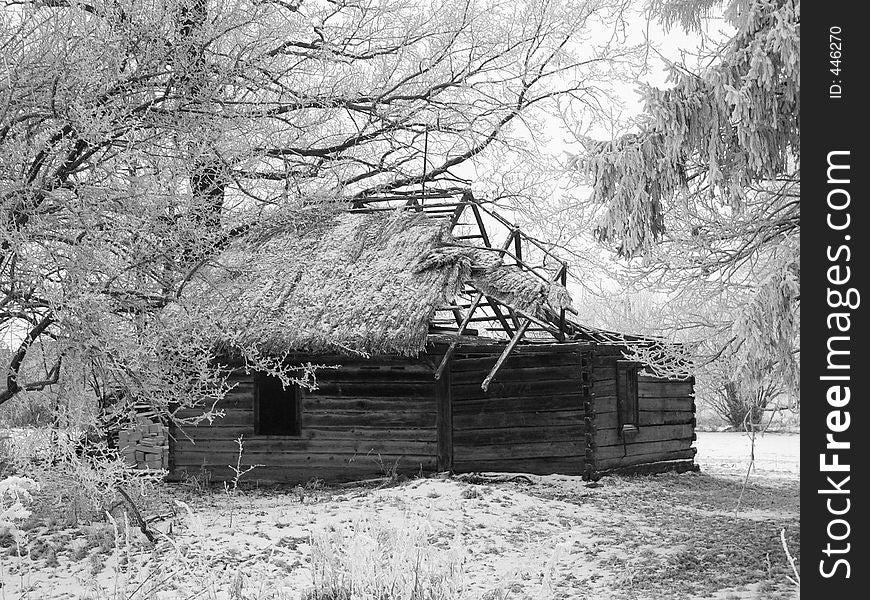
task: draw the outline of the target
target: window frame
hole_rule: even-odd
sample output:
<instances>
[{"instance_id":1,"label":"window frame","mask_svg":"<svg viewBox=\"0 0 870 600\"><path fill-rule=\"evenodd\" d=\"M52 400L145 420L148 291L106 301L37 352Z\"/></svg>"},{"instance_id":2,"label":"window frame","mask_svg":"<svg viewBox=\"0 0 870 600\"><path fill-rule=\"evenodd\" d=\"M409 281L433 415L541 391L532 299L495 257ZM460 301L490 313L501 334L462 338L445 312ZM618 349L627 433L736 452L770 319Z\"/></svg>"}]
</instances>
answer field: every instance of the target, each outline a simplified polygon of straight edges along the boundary
<instances>
[{"instance_id":1,"label":"window frame","mask_svg":"<svg viewBox=\"0 0 870 600\"><path fill-rule=\"evenodd\" d=\"M259 372L254 375L253 381L254 385L254 434L259 437L276 438L296 438L301 436L302 423L301 422L301 399L302 391L299 385L292 384L288 387L282 387L282 391L286 394L288 398L292 398L293 406L293 428L291 432L272 432L262 433L260 418L261 416L261 402L262 382L266 379L270 378L277 379L280 383L280 379L266 373Z\"/></svg>"},{"instance_id":2,"label":"window frame","mask_svg":"<svg viewBox=\"0 0 870 600\"><path fill-rule=\"evenodd\" d=\"M617 405L618 427L620 435L636 433L639 429L639 415L638 376L641 366L639 362L627 360L617 360L616 367L616 389Z\"/></svg>"}]
</instances>

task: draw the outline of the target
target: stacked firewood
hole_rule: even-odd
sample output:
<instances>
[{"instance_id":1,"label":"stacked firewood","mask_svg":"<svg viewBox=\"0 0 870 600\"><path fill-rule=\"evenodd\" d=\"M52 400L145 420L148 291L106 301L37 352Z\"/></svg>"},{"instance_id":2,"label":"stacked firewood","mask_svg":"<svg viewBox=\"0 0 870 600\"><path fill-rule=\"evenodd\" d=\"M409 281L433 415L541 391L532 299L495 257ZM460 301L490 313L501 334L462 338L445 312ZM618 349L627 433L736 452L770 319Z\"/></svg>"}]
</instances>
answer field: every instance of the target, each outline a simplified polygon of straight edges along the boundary
<instances>
[{"instance_id":1,"label":"stacked firewood","mask_svg":"<svg viewBox=\"0 0 870 600\"><path fill-rule=\"evenodd\" d=\"M128 465L141 469L166 469L168 465L168 453L167 430L163 424L153 421L146 416L139 415L134 425L118 432L118 447L122 457Z\"/></svg>"}]
</instances>

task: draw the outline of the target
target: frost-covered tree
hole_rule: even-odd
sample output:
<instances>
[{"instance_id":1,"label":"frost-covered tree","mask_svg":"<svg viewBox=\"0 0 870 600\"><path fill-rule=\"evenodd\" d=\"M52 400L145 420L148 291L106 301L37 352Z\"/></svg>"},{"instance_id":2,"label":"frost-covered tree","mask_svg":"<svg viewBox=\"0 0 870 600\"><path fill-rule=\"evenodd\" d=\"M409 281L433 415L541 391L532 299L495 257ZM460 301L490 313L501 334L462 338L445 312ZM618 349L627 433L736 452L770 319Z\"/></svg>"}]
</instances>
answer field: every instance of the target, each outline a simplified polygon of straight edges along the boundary
<instances>
[{"instance_id":1,"label":"frost-covered tree","mask_svg":"<svg viewBox=\"0 0 870 600\"><path fill-rule=\"evenodd\" d=\"M556 98L567 96L591 105L618 62L631 54L608 41L594 42L589 32L618 20L623 0L526 0L510 3L476 0L5 0L0 27L0 326L11 351L0 393L0 405L24 390L51 386L70 364L85 366L100 395L120 387L165 408L172 400L201 398L220 393L221 374L210 368L214 326L196 312L176 308L168 320L166 306L183 304L183 290L213 254L264 223L301 227L360 195L418 184L455 185L461 174L455 169L481 153L510 139L512 126ZM32 351L45 338L55 339L41 373L35 374L44 357Z\"/></svg>"},{"instance_id":2,"label":"frost-covered tree","mask_svg":"<svg viewBox=\"0 0 870 600\"><path fill-rule=\"evenodd\" d=\"M596 238L623 258L625 289L653 290L656 305L643 329L693 344L698 369L717 361L728 365L729 379L721 383L750 397L772 385L797 390L799 341L800 121L800 4L798 0L734 0L724 3L701 0L665 0L654 2L650 10L667 28L678 26L701 33L712 11L721 10L732 31L722 43L708 49L691 64L669 64L669 84L664 88L644 87L645 109L631 133L606 141L582 140L585 150L571 161L592 192L573 215L594 216Z\"/></svg>"}]
</instances>

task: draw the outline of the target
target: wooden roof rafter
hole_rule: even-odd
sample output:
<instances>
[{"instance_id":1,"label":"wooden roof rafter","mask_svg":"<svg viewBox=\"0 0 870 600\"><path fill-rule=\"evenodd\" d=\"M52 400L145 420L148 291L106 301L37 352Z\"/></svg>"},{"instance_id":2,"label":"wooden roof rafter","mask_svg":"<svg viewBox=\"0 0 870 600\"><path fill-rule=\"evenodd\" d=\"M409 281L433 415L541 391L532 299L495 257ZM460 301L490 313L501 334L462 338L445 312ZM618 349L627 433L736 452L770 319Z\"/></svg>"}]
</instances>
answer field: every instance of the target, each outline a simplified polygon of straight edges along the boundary
<instances>
[{"instance_id":1,"label":"wooden roof rafter","mask_svg":"<svg viewBox=\"0 0 870 600\"><path fill-rule=\"evenodd\" d=\"M547 284L566 285L568 265L541 242L523 232L520 228L476 198L470 190L453 188L403 191L357 199L351 210L355 212L375 212L402 209L425 213L432 218L449 220L449 227L457 244L465 248L484 250L498 253L508 266L514 266ZM461 338L468 336L470 323L489 324L487 331L503 334L509 342L481 386L485 391L512 351L522 341L533 342L567 342L571 336L571 323L566 320L566 308L560 309L558 315L547 310L537 315L506 303L479 289L467 281L459 297L462 302L453 301L435 311L447 315L437 323L456 323L456 328L434 327L440 334L448 331L456 338L448 347L435 373L435 380L440 379ZM505 239L496 245L497 232L492 227L500 230ZM541 266L533 264L532 254L537 254L541 259ZM526 333L534 332L538 337L529 338ZM558 265L553 274L551 265Z\"/></svg>"}]
</instances>

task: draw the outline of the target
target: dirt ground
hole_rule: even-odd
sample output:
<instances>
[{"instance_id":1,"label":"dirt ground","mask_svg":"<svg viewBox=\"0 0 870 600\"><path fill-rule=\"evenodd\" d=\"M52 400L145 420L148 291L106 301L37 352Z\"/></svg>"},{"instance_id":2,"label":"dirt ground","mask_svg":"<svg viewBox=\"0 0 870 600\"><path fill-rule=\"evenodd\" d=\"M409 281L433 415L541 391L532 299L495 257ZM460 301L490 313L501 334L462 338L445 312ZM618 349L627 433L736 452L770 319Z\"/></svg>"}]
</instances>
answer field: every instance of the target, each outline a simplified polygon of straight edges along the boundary
<instances>
[{"instance_id":1,"label":"dirt ground","mask_svg":"<svg viewBox=\"0 0 870 600\"><path fill-rule=\"evenodd\" d=\"M30 542L23 551L7 540L0 561L0 598L249 599L327 598L311 592L319 564L324 560L322 541L338 535L349 554L391 531L417 553L417 560L448 561L456 598L515 599L688 600L797 597L781 535L793 557L799 558L798 435L768 435L757 442L756 466L744 491L742 484L749 449L739 433L699 433L699 473L607 477L592 486L573 476L531 476L501 483L471 483L457 479L413 479L378 489L367 487L337 488L312 482L302 487L226 490L189 484L162 485L140 505L159 539L154 547L116 511L115 520L65 527L50 522L43 510L29 522L26 534Z\"/></svg>"}]
</instances>

